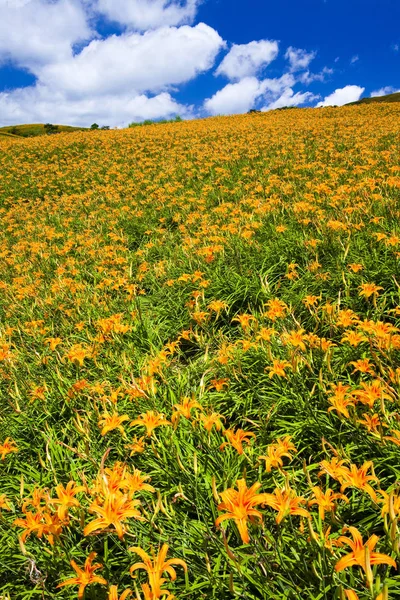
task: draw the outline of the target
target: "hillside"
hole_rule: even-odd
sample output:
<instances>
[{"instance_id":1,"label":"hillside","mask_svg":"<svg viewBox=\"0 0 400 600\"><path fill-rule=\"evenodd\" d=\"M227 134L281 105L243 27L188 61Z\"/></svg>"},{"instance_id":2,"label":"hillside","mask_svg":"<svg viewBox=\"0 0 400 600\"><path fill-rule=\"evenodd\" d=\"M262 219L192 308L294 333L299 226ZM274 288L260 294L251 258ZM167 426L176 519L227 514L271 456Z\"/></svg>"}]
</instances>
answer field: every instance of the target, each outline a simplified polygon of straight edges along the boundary
<instances>
[{"instance_id":1,"label":"hillside","mask_svg":"<svg viewBox=\"0 0 400 600\"><path fill-rule=\"evenodd\" d=\"M400 102L400 91L395 93L382 96L363 98L358 101L350 103L346 106L354 105L365 104L388 103Z\"/></svg>"},{"instance_id":2,"label":"hillside","mask_svg":"<svg viewBox=\"0 0 400 600\"><path fill-rule=\"evenodd\" d=\"M189 121L92 133L79 131L12 142L0 140L0 598L4 600L240 600L394 600L400 598L400 166L400 104L369 103L351 107L286 110Z\"/></svg>"},{"instance_id":3,"label":"hillside","mask_svg":"<svg viewBox=\"0 0 400 600\"><path fill-rule=\"evenodd\" d=\"M46 134L45 124L21 124L23 125L8 126L0 127L0 134L3 133L13 134L20 137L34 137ZM57 125L58 132L67 132L82 131L88 129L88 128L69 126L65 125Z\"/></svg>"}]
</instances>

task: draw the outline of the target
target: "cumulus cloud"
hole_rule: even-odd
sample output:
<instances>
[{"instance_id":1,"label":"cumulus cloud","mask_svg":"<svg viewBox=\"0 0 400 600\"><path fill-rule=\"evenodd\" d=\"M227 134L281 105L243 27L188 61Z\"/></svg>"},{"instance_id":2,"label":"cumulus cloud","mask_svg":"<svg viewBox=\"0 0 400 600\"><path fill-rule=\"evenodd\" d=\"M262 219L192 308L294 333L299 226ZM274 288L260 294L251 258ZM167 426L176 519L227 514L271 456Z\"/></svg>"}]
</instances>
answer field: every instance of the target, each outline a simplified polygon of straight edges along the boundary
<instances>
[{"instance_id":1,"label":"cumulus cloud","mask_svg":"<svg viewBox=\"0 0 400 600\"><path fill-rule=\"evenodd\" d=\"M310 64L314 59L317 54L314 52L308 52L304 49L300 49L290 46L287 50L285 54L285 58L289 61L290 69L293 73L294 72L307 69Z\"/></svg>"},{"instance_id":2,"label":"cumulus cloud","mask_svg":"<svg viewBox=\"0 0 400 600\"><path fill-rule=\"evenodd\" d=\"M101 13L105 15L108 19L130 27L137 30L143 31L163 26L170 26L191 23L195 17L200 0L188 0L184 1L174 0L97 0L96 8Z\"/></svg>"},{"instance_id":3,"label":"cumulus cloud","mask_svg":"<svg viewBox=\"0 0 400 600\"><path fill-rule=\"evenodd\" d=\"M104 40L94 40L77 55L67 60L48 65L41 70L39 78L41 83L55 90L62 90L72 97L80 97L90 95L102 95L133 90L137 92L159 91L171 86L186 82L212 67L217 54L224 44L223 40L215 30L201 22L194 27L184 26L180 28L166 27L140 34L124 34L119 36L113 35Z\"/></svg>"},{"instance_id":4,"label":"cumulus cloud","mask_svg":"<svg viewBox=\"0 0 400 600\"><path fill-rule=\"evenodd\" d=\"M50 89L44 86L39 85L15 90L8 93L0 93L0 112L4 125L31 122L45 122L66 123L78 126L87 126L94 122L116 126L126 126L129 122L166 117L178 114L184 117L190 117L190 108L181 105L174 100L169 93L164 92L152 97L142 94L107 95L102 97L100 102L98 96L69 100L60 92L55 93Z\"/></svg>"},{"instance_id":5,"label":"cumulus cloud","mask_svg":"<svg viewBox=\"0 0 400 600\"><path fill-rule=\"evenodd\" d=\"M220 90L210 98L205 101L204 107L207 112L214 115L219 114L234 114L246 112L258 104L263 103L261 110L265 111L286 106L296 106L318 99L311 92L299 92L295 93L292 88L296 81L292 74L288 73L279 78L265 79L260 81L255 77L251 77L245 78L236 83L230 83Z\"/></svg>"},{"instance_id":6,"label":"cumulus cloud","mask_svg":"<svg viewBox=\"0 0 400 600\"><path fill-rule=\"evenodd\" d=\"M232 83L228 84L223 88L217 92L210 98L205 101L204 106L208 113L215 115L220 114L237 114L246 112L252 108L256 99L264 93L265 89L262 83L256 77L247 77L236 83Z\"/></svg>"},{"instance_id":7,"label":"cumulus cloud","mask_svg":"<svg viewBox=\"0 0 400 600\"><path fill-rule=\"evenodd\" d=\"M53 63L72 57L72 49L74 44L94 36L88 24L86 15L82 5L76 0L0 0L0 63L10 61L35 73L38 68L44 64Z\"/></svg>"},{"instance_id":8,"label":"cumulus cloud","mask_svg":"<svg viewBox=\"0 0 400 600\"><path fill-rule=\"evenodd\" d=\"M0 94L0 112L3 123L55 121L86 126L92 120L103 120L112 125L121 125L132 120L166 117L173 114L187 116L189 109L177 103L170 94L172 86L186 82L212 67L216 56L224 42L215 30L201 22L197 26L166 27L140 34L113 35L106 39L91 41L80 53L54 63L50 63L36 68L37 82L35 86Z\"/></svg>"},{"instance_id":9,"label":"cumulus cloud","mask_svg":"<svg viewBox=\"0 0 400 600\"><path fill-rule=\"evenodd\" d=\"M348 85L343 88L336 89L333 93L328 96L322 101L318 103L317 107L332 106L341 106L346 104L352 102L358 101L366 88L355 85Z\"/></svg>"},{"instance_id":10,"label":"cumulus cloud","mask_svg":"<svg viewBox=\"0 0 400 600\"><path fill-rule=\"evenodd\" d=\"M234 44L219 66L216 71L216 75L223 75L232 80L239 80L243 78L256 75L259 71L267 66L277 57L279 50L277 41L269 40L260 40L258 41L253 41L247 44L237 45Z\"/></svg>"},{"instance_id":11,"label":"cumulus cloud","mask_svg":"<svg viewBox=\"0 0 400 600\"><path fill-rule=\"evenodd\" d=\"M400 90L391 86L386 86L384 87L379 89L372 92L371 93L370 97L377 97L400 92Z\"/></svg>"}]
</instances>

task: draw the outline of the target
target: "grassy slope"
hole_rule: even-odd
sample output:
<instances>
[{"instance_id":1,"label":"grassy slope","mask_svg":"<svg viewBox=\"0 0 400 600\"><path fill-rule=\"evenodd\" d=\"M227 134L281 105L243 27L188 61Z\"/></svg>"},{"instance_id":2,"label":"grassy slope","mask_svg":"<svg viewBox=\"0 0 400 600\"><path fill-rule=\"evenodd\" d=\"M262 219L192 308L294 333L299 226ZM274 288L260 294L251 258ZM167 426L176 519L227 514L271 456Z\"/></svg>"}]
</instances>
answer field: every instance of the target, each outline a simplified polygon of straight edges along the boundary
<instances>
[{"instance_id":1,"label":"grassy slope","mask_svg":"<svg viewBox=\"0 0 400 600\"><path fill-rule=\"evenodd\" d=\"M399 446L392 440L399 427L400 340L399 259L400 178L398 172L400 104L375 104L334 109L285 111L211 119L130 130L47 136L10 144L0 156L0 444L10 436L19 450L0 457L0 494L6 507L0 510L0 597L15 600L77 600L77 586L56 587L75 575L70 560L81 566L91 551L103 567L95 572L123 591L129 586L140 591L148 578L142 568L131 578L128 568L140 558L128 548L140 546L150 553L165 542L170 546L168 558L183 558L188 564L187 579L178 565L176 582L164 582L178 600L345 600L343 589L356 589L361 600L376 600L384 582L390 585L390 598L400 598L399 570L377 564L374 595L367 589L362 569L356 566L337 572L334 566L351 548L336 545L345 525L357 526L363 537L380 536L374 551L400 558L396 519L382 514L381 489L394 494L392 512L399 516ZM219 496L243 477L268 495L288 484L311 515L313 530L296 514L286 515L278 525L274 507L255 503L264 517L249 524L250 544L243 543L233 519L216 526ZM126 535L119 540L113 526L83 533L95 519L106 468L117 470L119 460L152 478L135 495L146 521L125 518ZM316 485L341 493L340 477L319 476L320 463L336 454L356 467L371 459L379 483L372 477L369 489L356 480L343 490L348 501L335 497L336 511L321 516L312 499ZM54 544L34 532L19 544L27 512L56 519L56 486L72 480L84 486L77 494L80 506L71 505ZM264 457L284 435L290 435L297 451L282 456L282 465L267 471ZM175 426L165 424L146 437L144 428L133 421L148 410L164 414ZM241 455L229 442L225 428L254 434ZM90 584L84 600L109 600L106 586ZM102 421L115 412L125 418L121 427L102 432ZM196 399L189 418L175 416L185 397ZM222 414L220 428L204 429L204 417L212 412ZM380 286L369 296L359 294L366 282ZM278 359L283 365L284 377L272 365ZM375 430L366 428L375 413Z\"/></svg>"},{"instance_id":2,"label":"grassy slope","mask_svg":"<svg viewBox=\"0 0 400 600\"><path fill-rule=\"evenodd\" d=\"M20 125L0 127L0 133L6 133L11 134L16 128L17 132L17 135L23 137L31 137L45 134L44 124L24 124ZM62 132L66 132L81 131L86 129L81 127L76 127L64 125L57 125L58 131Z\"/></svg>"},{"instance_id":3,"label":"grassy slope","mask_svg":"<svg viewBox=\"0 0 400 600\"><path fill-rule=\"evenodd\" d=\"M400 92L395 93L387 95L369 98L363 98L357 102L349 103L349 105L368 104L381 103L385 103L400 102Z\"/></svg>"},{"instance_id":4,"label":"grassy slope","mask_svg":"<svg viewBox=\"0 0 400 600\"><path fill-rule=\"evenodd\" d=\"M22 136L2 131L0 131L0 136L9 138L13 138L17 139L22 137Z\"/></svg>"}]
</instances>

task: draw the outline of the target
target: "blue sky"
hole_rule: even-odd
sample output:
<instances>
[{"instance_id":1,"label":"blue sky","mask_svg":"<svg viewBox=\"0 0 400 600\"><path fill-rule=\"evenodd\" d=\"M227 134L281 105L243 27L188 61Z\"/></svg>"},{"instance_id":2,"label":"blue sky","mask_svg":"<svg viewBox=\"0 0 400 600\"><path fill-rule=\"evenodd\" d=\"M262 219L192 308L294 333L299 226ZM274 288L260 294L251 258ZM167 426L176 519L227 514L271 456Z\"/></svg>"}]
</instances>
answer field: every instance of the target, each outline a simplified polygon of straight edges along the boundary
<instances>
[{"instance_id":1,"label":"blue sky","mask_svg":"<svg viewBox=\"0 0 400 600\"><path fill-rule=\"evenodd\" d=\"M400 2L395 0L64 0L0 0L0 125L28 122L54 122L87 126L94 122L120 127L132 121L170 117L176 114L189 118L218 114L242 113L254 107L264 111L283 106L310 106L339 105L367 96L400 90Z\"/></svg>"}]
</instances>

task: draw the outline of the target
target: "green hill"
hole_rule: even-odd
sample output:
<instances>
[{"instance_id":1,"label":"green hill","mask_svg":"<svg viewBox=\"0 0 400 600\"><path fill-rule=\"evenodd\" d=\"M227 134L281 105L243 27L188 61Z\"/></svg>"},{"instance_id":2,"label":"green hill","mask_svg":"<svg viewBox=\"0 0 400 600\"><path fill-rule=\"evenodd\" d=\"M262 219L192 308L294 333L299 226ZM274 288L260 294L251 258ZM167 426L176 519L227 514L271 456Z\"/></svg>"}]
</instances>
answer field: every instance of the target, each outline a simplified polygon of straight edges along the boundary
<instances>
[{"instance_id":1,"label":"green hill","mask_svg":"<svg viewBox=\"0 0 400 600\"><path fill-rule=\"evenodd\" d=\"M395 92L397 93L390 94L383 96L371 97L367 98L363 98L358 101L347 104L350 105L367 104L374 103L383 103L400 102L400 92Z\"/></svg>"},{"instance_id":2,"label":"green hill","mask_svg":"<svg viewBox=\"0 0 400 600\"><path fill-rule=\"evenodd\" d=\"M13 138L17 139L22 137L23 136L17 135L3 131L0 130L0 136L2 137Z\"/></svg>"},{"instance_id":3,"label":"green hill","mask_svg":"<svg viewBox=\"0 0 400 600\"><path fill-rule=\"evenodd\" d=\"M0 127L0 134L11 134L17 137L32 137L46 134L45 124L23 124L20 125ZM57 128L57 132L68 132L84 130L89 129L82 127L76 127L64 125L55 125Z\"/></svg>"}]
</instances>

